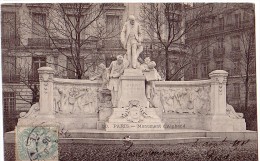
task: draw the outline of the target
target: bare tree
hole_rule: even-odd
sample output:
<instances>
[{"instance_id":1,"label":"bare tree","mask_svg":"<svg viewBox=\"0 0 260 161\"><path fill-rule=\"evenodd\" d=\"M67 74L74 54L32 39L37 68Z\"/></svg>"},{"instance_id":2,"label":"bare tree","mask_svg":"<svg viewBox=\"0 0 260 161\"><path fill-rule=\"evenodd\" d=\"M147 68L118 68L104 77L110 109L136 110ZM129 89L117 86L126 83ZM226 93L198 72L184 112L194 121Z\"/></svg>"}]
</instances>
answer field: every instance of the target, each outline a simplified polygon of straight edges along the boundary
<instances>
[{"instance_id":1,"label":"bare tree","mask_svg":"<svg viewBox=\"0 0 260 161\"><path fill-rule=\"evenodd\" d=\"M239 51L235 52L237 56L231 55L231 58L232 62L237 62L233 60L235 59L239 59L239 63L234 64L236 69L238 69L238 73L240 77L243 82L245 89L245 95L244 110L246 110L249 105L249 99L250 87L252 83L255 79L256 69L256 64L255 37L255 28L254 17L252 13L251 18L248 22L244 22L243 26L244 24L243 30L239 31L238 41L240 45Z\"/></svg>"},{"instance_id":2,"label":"bare tree","mask_svg":"<svg viewBox=\"0 0 260 161\"><path fill-rule=\"evenodd\" d=\"M46 7L39 8L39 12L45 13L42 17L32 12L29 15L29 20L24 23L23 25L31 29L35 37L44 38L50 43L50 48L55 51L59 54L67 58L67 61L70 65L70 67L59 64L54 64L65 70L75 73L76 79L81 79L84 75L91 67L96 66L97 61L103 59L98 50L101 45L100 44L101 40L108 39L117 36L119 32L117 28L120 24L120 22L110 24L109 30L105 19L105 15L106 11L113 7L113 4L98 4L96 3L90 4L72 3L70 4L53 4ZM32 28L31 25L28 25L30 21L34 24ZM53 64L53 62L48 62L49 64Z\"/></svg>"},{"instance_id":3,"label":"bare tree","mask_svg":"<svg viewBox=\"0 0 260 161\"><path fill-rule=\"evenodd\" d=\"M173 80L179 79L180 72L191 62L191 59L195 53L190 53L186 50L190 50L184 43L185 35L193 29L198 27L203 20L208 17L207 16L213 9L206 4L198 10L194 10L190 5L179 3L166 3L156 4L152 4L142 4L140 10L141 10L140 15L144 28L151 42L159 48L163 50L165 57L163 58L165 61L165 70L166 80ZM179 66L171 66L172 63L170 57L171 53L178 47L178 53L181 54L181 60L182 62L177 65ZM169 72L174 69L173 73Z\"/></svg>"}]
</instances>

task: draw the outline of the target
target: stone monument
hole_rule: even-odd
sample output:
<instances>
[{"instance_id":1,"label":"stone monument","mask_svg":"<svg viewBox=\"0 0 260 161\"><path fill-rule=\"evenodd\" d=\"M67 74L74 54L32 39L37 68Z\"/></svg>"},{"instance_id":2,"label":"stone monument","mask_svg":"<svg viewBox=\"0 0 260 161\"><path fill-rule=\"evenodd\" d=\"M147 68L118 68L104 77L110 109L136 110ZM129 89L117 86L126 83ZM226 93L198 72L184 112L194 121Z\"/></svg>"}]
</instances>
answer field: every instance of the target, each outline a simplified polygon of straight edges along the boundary
<instances>
[{"instance_id":1,"label":"stone monument","mask_svg":"<svg viewBox=\"0 0 260 161\"><path fill-rule=\"evenodd\" d=\"M119 85L119 89L117 94L112 94L112 101L113 99L113 95L120 96L117 98L119 102L113 104L113 112L109 119L106 123L106 131L143 131L160 130L164 130L164 125L159 117L156 112L156 108L150 108L148 99L147 99L145 91L146 91L145 77L138 63L137 59L139 55L143 48L141 44L142 36L139 24L135 22L134 16L129 16L129 21L125 23L121 33L121 41L124 47L127 51L125 57L127 61L127 65L123 71L123 75L120 76L118 84ZM111 90L111 93L115 92Z\"/></svg>"},{"instance_id":2,"label":"stone monument","mask_svg":"<svg viewBox=\"0 0 260 161\"><path fill-rule=\"evenodd\" d=\"M124 57L120 55L111 64L107 69L104 64L100 64L95 75L89 80L78 80L55 78L53 69L49 67L42 67L38 69L40 84L40 101L32 106L28 113L22 112L18 121L18 126L37 126L43 123L58 126L60 131L72 131L76 133L82 130L94 129L118 132L127 132L131 131L136 132L142 131L147 132L179 128L205 130L213 132L221 132L246 131L246 123L242 113L236 113L233 107L226 102L226 85L228 73L222 70L217 70L213 71L209 74L210 80L186 81L160 81L160 76L155 68L156 64L147 57L142 65L137 61L139 55L143 48L141 44L142 38L140 27L135 21L134 17L130 16L130 21L126 22L121 34L121 41L127 51Z\"/></svg>"}]
</instances>

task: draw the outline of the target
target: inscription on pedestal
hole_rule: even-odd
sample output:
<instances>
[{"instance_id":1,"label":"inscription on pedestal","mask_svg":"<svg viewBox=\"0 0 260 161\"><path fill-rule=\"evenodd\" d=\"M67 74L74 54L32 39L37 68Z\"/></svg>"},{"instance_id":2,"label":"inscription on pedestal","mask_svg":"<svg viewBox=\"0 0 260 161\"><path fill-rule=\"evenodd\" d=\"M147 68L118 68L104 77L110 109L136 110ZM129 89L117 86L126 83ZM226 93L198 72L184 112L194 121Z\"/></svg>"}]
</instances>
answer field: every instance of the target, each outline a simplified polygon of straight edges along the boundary
<instances>
[{"instance_id":1,"label":"inscription on pedestal","mask_svg":"<svg viewBox=\"0 0 260 161\"><path fill-rule=\"evenodd\" d=\"M151 131L160 130L164 129L164 124L160 123L106 123L106 131Z\"/></svg>"}]
</instances>

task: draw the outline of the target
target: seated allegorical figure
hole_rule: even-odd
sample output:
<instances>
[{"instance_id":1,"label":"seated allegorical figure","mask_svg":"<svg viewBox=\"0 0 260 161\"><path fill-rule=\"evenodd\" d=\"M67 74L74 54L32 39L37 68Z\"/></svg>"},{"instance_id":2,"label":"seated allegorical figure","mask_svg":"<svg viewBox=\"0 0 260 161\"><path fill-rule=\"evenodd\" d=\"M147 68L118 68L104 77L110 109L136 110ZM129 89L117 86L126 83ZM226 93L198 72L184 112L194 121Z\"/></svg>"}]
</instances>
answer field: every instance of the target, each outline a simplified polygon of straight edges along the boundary
<instances>
[{"instance_id":1,"label":"seated allegorical figure","mask_svg":"<svg viewBox=\"0 0 260 161\"><path fill-rule=\"evenodd\" d=\"M229 117L235 119L242 119L243 117L243 113L239 113L235 112L235 111L233 107L234 106L232 106L229 104L227 104L226 108L226 112Z\"/></svg>"},{"instance_id":2,"label":"seated allegorical figure","mask_svg":"<svg viewBox=\"0 0 260 161\"><path fill-rule=\"evenodd\" d=\"M109 81L109 75L108 70L105 65L105 64L102 63L98 65L97 72L94 76L89 79L92 80L97 80L101 79L102 81L102 85L101 90L106 89Z\"/></svg>"},{"instance_id":3,"label":"seated allegorical figure","mask_svg":"<svg viewBox=\"0 0 260 161\"><path fill-rule=\"evenodd\" d=\"M144 60L144 64L143 62L140 66L140 69L144 72L148 72L149 71L148 64L151 62L150 57L146 57Z\"/></svg>"},{"instance_id":4,"label":"seated allegorical figure","mask_svg":"<svg viewBox=\"0 0 260 161\"><path fill-rule=\"evenodd\" d=\"M21 118L30 118L37 117L39 113L40 109L40 106L38 101L37 103L33 104L30 109L27 113L25 112L21 112L20 115Z\"/></svg>"}]
</instances>

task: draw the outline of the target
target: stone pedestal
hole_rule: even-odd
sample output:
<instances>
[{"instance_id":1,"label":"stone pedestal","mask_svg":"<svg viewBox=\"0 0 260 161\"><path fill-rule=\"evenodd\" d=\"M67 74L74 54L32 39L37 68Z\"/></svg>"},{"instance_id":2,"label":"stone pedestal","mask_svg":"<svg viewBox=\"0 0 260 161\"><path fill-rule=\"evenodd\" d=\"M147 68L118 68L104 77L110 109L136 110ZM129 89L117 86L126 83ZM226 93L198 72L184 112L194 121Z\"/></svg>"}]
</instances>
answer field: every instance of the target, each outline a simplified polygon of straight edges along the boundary
<instances>
[{"instance_id":1,"label":"stone pedestal","mask_svg":"<svg viewBox=\"0 0 260 161\"><path fill-rule=\"evenodd\" d=\"M156 108L149 108L149 103L146 97L145 92L145 77L140 69L125 69L124 74L120 77L121 83L121 88L119 92L119 96L118 107L113 109L113 112L109 119L106 123L106 131L131 131L164 130L163 125L164 125L161 121L160 117L156 113Z\"/></svg>"},{"instance_id":2,"label":"stone pedestal","mask_svg":"<svg viewBox=\"0 0 260 161\"><path fill-rule=\"evenodd\" d=\"M120 77L121 81L121 89L119 93L118 109L119 108L120 108L128 106L130 100L138 100L140 105L144 107L148 107L149 105L145 93L145 78L141 70L137 69L125 69L124 72L124 74Z\"/></svg>"}]
</instances>

